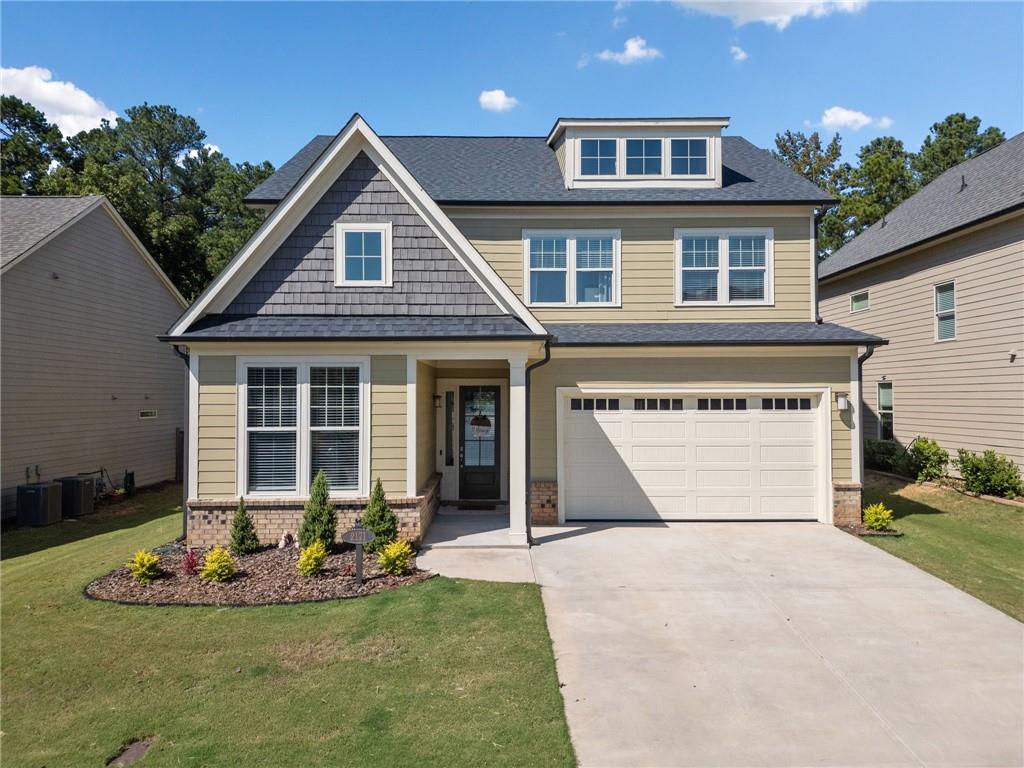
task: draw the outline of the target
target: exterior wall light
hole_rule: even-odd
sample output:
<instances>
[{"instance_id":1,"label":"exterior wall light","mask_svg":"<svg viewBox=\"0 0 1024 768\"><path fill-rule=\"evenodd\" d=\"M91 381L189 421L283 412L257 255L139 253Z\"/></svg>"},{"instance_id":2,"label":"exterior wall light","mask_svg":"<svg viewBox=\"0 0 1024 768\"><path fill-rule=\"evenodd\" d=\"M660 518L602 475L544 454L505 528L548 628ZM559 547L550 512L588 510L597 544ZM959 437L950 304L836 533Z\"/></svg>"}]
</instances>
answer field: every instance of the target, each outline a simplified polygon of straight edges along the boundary
<instances>
[{"instance_id":1,"label":"exterior wall light","mask_svg":"<svg viewBox=\"0 0 1024 768\"><path fill-rule=\"evenodd\" d=\"M433 394L433 404L436 409L440 409L442 404L442 398L440 394Z\"/></svg>"},{"instance_id":2,"label":"exterior wall light","mask_svg":"<svg viewBox=\"0 0 1024 768\"><path fill-rule=\"evenodd\" d=\"M836 402L838 410L844 412L850 409L850 404L847 392L836 392Z\"/></svg>"}]
</instances>

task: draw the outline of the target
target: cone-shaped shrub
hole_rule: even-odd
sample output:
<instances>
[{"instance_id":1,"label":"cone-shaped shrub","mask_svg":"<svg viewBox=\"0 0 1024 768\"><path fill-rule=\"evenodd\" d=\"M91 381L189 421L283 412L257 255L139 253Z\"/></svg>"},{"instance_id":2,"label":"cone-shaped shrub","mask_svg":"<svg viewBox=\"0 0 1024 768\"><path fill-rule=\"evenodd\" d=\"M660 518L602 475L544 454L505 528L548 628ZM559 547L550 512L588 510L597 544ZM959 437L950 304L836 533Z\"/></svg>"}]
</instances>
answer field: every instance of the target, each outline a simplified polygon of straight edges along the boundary
<instances>
[{"instance_id":1,"label":"cone-shaped shrub","mask_svg":"<svg viewBox=\"0 0 1024 768\"><path fill-rule=\"evenodd\" d=\"M232 523L230 548L236 555L248 554L259 550L260 544L253 521L245 506L244 496L239 501Z\"/></svg>"},{"instance_id":2,"label":"cone-shaped shrub","mask_svg":"<svg viewBox=\"0 0 1024 768\"><path fill-rule=\"evenodd\" d=\"M385 495L380 479L378 478L376 482L367 507L362 519L362 525L374 532L376 539L365 547L367 551L376 552L381 550L388 544L396 540L398 529L398 519L388 504Z\"/></svg>"},{"instance_id":3,"label":"cone-shaped shrub","mask_svg":"<svg viewBox=\"0 0 1024 768\"><path fill-rule=\"evenodd\" d=\"M310 492L310 498L304 507L303 521L298 534L300 548L307 548L315 541L321 541L329 552L334 543L336 531L336 517L333 507L330 502L328 482L324 471L320 470L314 478Z\"/></svg>"}]
</instances>

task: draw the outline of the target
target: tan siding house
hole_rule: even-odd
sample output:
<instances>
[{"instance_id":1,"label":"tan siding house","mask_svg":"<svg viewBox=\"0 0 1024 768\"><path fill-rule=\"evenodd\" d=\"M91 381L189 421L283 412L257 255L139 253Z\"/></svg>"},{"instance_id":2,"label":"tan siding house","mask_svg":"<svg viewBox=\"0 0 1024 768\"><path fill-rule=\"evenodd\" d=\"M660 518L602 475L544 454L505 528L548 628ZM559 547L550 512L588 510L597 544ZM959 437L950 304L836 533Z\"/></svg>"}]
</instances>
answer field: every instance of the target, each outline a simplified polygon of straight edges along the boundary
<instances>
[{"instance_id":1,"label":"tan siding house","mask_svg":"<svg viewBox=\"0 0 1024 768\"><path fill-rule=\"evenodd\" d=\"M185 302L103 197L80 198L0 198L0 224L3 230L3 270L0 279L0 354L2 358L2 477L4 517L13 514L15 486L39 478L43 480L105 468L117 484L126 470L134 471L137 485L144 486L176 477L176 431L184 427L185 366L158 337L182 311Z\"/></svg>"}]
</instances>

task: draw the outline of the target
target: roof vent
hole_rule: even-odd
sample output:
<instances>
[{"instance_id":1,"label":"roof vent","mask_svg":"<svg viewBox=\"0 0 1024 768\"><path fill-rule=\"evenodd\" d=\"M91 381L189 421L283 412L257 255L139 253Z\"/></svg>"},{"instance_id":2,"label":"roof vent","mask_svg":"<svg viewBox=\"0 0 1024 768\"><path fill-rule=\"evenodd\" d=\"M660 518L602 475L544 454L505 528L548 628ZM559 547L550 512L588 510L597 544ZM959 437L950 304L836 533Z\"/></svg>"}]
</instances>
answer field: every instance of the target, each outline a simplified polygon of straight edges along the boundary
<instances>
[{"instance_id":1,"label":"roof vent","mask_svg":"<svg viewBox=\"0 0 1024 768\"><path fill-rule=\"evenodd\" d=\"M963 191L963 190L967 188L968 185L966 184L965 175L962 174L961 179L961 185L959 191L958 189L958 193Z\"/></svg>"}]
</instances>

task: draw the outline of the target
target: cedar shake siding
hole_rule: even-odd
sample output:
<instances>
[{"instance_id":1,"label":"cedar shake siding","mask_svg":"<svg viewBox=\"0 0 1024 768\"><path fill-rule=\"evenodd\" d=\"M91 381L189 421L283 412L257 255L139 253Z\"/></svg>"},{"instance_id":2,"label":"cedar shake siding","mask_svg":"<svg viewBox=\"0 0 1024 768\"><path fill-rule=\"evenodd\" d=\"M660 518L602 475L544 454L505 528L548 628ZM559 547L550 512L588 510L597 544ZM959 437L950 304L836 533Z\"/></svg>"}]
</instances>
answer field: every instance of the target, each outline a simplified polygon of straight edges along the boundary
<instances>
[{"instance_id":1,"label":"cedar shake siding","mask_svg":"<svg viewBox=\"0 0 1024 768\"><path fill-rule=\"evenodd\" d=\"M386 316L401 315L494 316L504 314L379 169L365 153L360 153L224 312L229 315L363 315ZM335 287L335 247L334 226L336 222L392 222L393 231L392 287Z\"/></svg>"}]
</instances>

